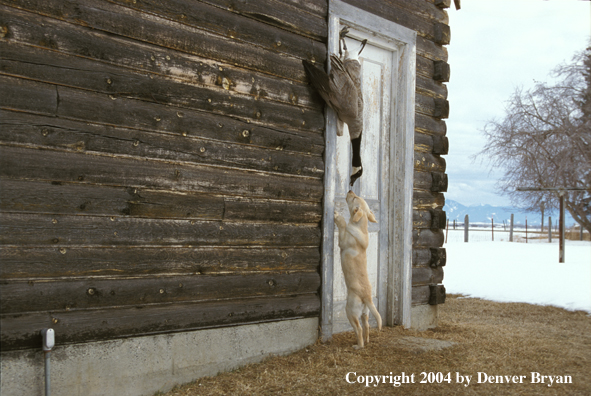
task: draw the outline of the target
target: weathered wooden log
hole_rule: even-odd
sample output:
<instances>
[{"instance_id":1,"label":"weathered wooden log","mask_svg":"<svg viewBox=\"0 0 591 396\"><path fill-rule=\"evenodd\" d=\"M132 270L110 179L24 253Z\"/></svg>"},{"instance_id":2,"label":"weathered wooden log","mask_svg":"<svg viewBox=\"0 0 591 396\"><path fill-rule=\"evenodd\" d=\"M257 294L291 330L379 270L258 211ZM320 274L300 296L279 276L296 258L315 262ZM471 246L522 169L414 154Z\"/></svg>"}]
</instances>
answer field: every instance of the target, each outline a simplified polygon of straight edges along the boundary
<instances>
[{"instance_id":1,"label":"weathered wooden log","mask_svg":"<svg viewBox=\"0 0 591 396\"><path fill-rule=\"evenodd\" d=\"M446 165L445 159L435 154L420 152L415 152L414 161L414 166L415 170L421 171L438 172L445 172Z\"/></svg>"},{"instance_id":2,"label":"weathered wooden log","mask_svg":"<svg viewBox=\"0 0 591 396\"><path fill-rule=\"evenodd\" d=\"M129 138L121 141L137 150L143 142L139 139L146 136L166 142L177 139L185 140L195 138L203 138L216 143L216 141L240 144L245 146L245 152L252 150L251 146L258 146L272 150L296 152L317 156L322 154L325 147L320 134L300 132L296 134L278 131L240 121L227 117L200 112L177 110L154 105L135 109L136 112L123 121L121 126L114 126L108 122L108 117L104 117L101 123L88 123L47 116L37 116L25 111L34 111L33 106L23 105L18 112L0 110L0 129L13 131L14 138L5 138L6 141L19 142L19 135L27 134L21 130L37 131L42 137L29 137L27 141L20 137L23 143L30 141L40 145L53 139L52 132L70 133L74 130L82 132L87 139L91 137L115 140L117 135ZM149 125L155 122L152 111L157 111L165 125ZM31 91L31 95L47 99L51 104L51 96L44 96L42 91ZM69 143L68 149L83 150L85 146ZM9 104L18 109L18 103L12 102ZM162 138L154 134L165 134ZM44 106L40 106L41 112Z\"/></svg>"},{"instance_id":3,"label":"weathered wooden log","mask_svg":"<svg viewBox=\"0 0 591 396\"><path fill-rule=\"evenodd\" d=\"M67 280L53 279L38 281L2 281L3 297L0 303L2 314L25 312L37 312L118 307L154 304L206 301L260 297L281 296L316 293L320 285L320 275L316 272L283 274L273 273L261 273L217 276L205 275L142 277L124 278Z\"/></svg>"},{"instance_id":4,"label":"weathered wooden log","mask_svg":"<svg viewBox=\"0 0 591 396\"><path fill-rule=\"evenodd\" d=\"M435 81L444 82L448 82L450 78L450 66L447 62L438 60L440 61L435 61L433 62L434 66L433 71L433 78Z\"/></svg>"},{"instance_id":5,"label":"weathered wooden log","mask_svg":"<svg viewBox=\"0 0 591 396\"><path fill-rule=\"evenodd\" d=\"M413 286L411 289L411 298L413 306L420 305L427 305L429 302L430 290L428 285L421 285L417 286Z\"/></svg>"},{"instance_id":6,"label":"weathered wooden log","mask_svg":"<svg viewBox=\"0 0 591 396\"><path fill-rule=\"evenodd\" d=\"M10 0L13 5L29 11L33 14L29 17L32 21L26 32L22 31L23 25L18 25L16 19L6 18L7 28L13 36L18 32L18 41L37 42L43 47L54 49L63 49L63 42L72 40L64 30L71 30L76 25L85 27L85 31L90 27L95 31L133 40L198 56L297 81L304 81L305 75L300 58L288 56L278 53L275 49L270 50L179 23L172 23L168 20L107 2L96 0L86 0L74 4L56 0L33 0L29 1L19 0ZM42 27L38 22L38 18L34 13L45 15L64 20L68 23L46 18ZM20 18L27 18L26 14L3 7L2 14L16 15ZM53 32L49 41L43 36L48 29ZM87 48L85 52L99 56L95 49ZM312 15L303 13L307 18L314 19Z\"/></svg>"},{"instance_id":7,"label":"weathered wooden log","mask_svg":"<svg viewBox=\"0 0 591 396\"><path fill-rule=\"evenodd\" d=\"M431 223L431 215L430 211L426 210L413 210L413 228L429 228Z\"/></svg>"},{"instance_id":8,"label":"weathered wooden log","mask_svg":"<svg viewBox=\"0 0 591 396\"><path fill-rule=\"evenodd\" d=\"M52 327L55 331L57 344L62 345L72 343L86 342L179 331L188 331L211 327L219 327L238 324L255 323L265 321L318 316L320 307L320 300L316 294L305 294L291 297L276 297L175 304L158 304L134 307L84 310L65 310L35 313L1 314L0 319L1 332L0 345L3 351L30 348L39 348L41 344L39 329Z\"/></svg>"},{"instance_id":9,"label":"weathered wooden log","mask_svg":"<svg viewBox=\"0 0 591 396\"><path fill-rule=\"evenodd\" d=\"M63 183L103 184L120 187L146 189L155 189L255 197L270 199L288 199L317 202L322 198L322 180L303 177L289 177L277 174L266 174L235 169L222 169L211 167L138 160L76 153L67 153L45 150L35 150L17 147L5 147L0 147L0 177L7 179L22 179Z\"/></svg>"},{"instance_id":10,"label":"weathered wooden log","mask_svg":"<svg viewBox=\"0 0 591 396\"><path fill-rule=\"evenodd\" d=\"M415 131L423 133L430 135L440 135L442 136L446 134L447 130L446 126L445 121L440 120L430 116L419 113L415 113Z\"/></svg>"},{"instance_id":11,"label":"weathered wooden log","mask_svg":"<svg viewBox=\"0 0 591 396\"><path fill-rule=\"evenodd\" d=\"M433 182L431 190L433 192L447 192L448 182L447 174L444 173L432 172L432 176Z\"/></svg>"},{"instance_id":12,"label":"weathered wooden log","mask_svg":"<svg viewBox=\"0 0 591 396\"><path fill-rule=\"evenodd\" d=\"M435 43L433 39L430 39L419 36L417 36L417 55L426 57L434 61L439 60L448 61L448 55L447 48L436 43Z\"/></svg>"},{"instance_id":13,"label":"weathered wooden log","mask_svg":"<svg viewBox=\"0 0 591 396\"><path fill-rule=\"evenodd\" d=\"M422 285L437 284L442 282L444 276L442 267L431 268L427 267L413 267L412 270L412 287Z\"/></svg>"},{"instance_id":14,"label":"weathered wooden log","mask_svg":"<svg viewBox=\"0 0 591 396\"><path fill-rule=\"evenodd\" d=\"M443 9L444 8L449 8L451 5L451 0L434 0L434 4L438 7Z\"/></svg>"},{"instance_id":15,"label":"weathered wooden log","mask_svg":"<svg viewBox=\"0 0 591 396\"><path fill-rule=\"evenodd\" d=\"M427 153L431 153L440 155L444 155L448 154L449 147L449 143L448 138L444 136L434 135L435 136L429 135L415 131L415 137L414 146L415 152Z\"/></svg>"},{"instance_id":16,"label":"weathered wooden log","mask_svg":"<svg viewBox=\"0 0 591 396\"><path fill-rule=\"evenodd\" d=\"M431 252L429 248L420 248L414 247L412 252L412 267L425 267L429 266L431 259Z\"/></svg>"},{"instance_id":17,"label":"weathered wooden log","mask_svg":"<svg viewBox=\"0 0 591 396\"><path fill-rule=\"evenodd\" d=\"M0 82L6 91L6 96L0 105L9 109L42 113L47 115L142 129L155 129L169 132L188 133L187 121L180 121L186 111L213 113L222 116L232 116L257 125L274 126L280 129L287 129L297 133L300 129L304 132L320 133L324 128L324 118L321 110L302 109L291 105L254 99L248 96L228 95L223 89L216 92L205 89L198 89L203 92L188 93L193 89L184 83L184 87L171 95L181 94L185 96L175 98L158 95L157 90L163 92L169 89L174 89L174 84L167 83L151 92L150 84L133 87L143 93L129 94L118 93L114 94L99 93L8 77L0 76ZM47 105L36 107L40 104L29 102L35 94L44 97L56 96L50 102L57 102L58 98L60 105L51 109ZM186 124L184 130L177 130L180 123ZM142 99L143 94L149 96L147 100Z\"/></svg>"},{"instance_id":18,"label":"weathered wooden log","mask_svg":"<svg viewBox=\"0 0 591 396\"><path fill-rule=\"evenodd\" d=\"M281 7L269 5L273 8L281 8L281 10L271 10L265 9L266 12L275 12L286 17L289 25L282 24L279 26L266 20L260 22L255 18L245 17L237 12L236 4L229 4L232 10L225 6L219 7L219 2L213 1L209 4L187 0L170 0L165 3L157 0L143 0L139 2L135 2L128 0L111 0L113 2L147 14L156 15L181 24L190 26L232 39L271 49L277 52L306 59L314 58L319 62L323 63L326 58L326 47L321 43L326 37L325 31L318 37L318 41L302 37L301 33L289 28L299 21L301 26L296 25L294 29L305 29L311 26L322 28L326 28L325 18L303 12L292 4L283 3ZM261 5L268 0L263 0L253 4L248 4L249 14Z\"/></svg>"},{"instance_id":19,"label":"weathered wooden log","mask_svg":"<svg viewBox=\"0 0 591 396\"><path fill-rule=\"evenodd\" d=\"M221 275L235 273L268 272L294 272L317 271L320 264L320 254L317 247L236 247L220 246L186 247L139 246L71 247L25 247L3 246L0 250L2 265L0 269L0 280L16 279L41 280L45 278L70 278L120 276L152 276L201 274Z\"/></svg>"},{"instance_id":20,"label":"weathered wooden log","mask_svg":"<svg viewBox=\"0 0 591 396\"><path fill-rule=\"evenodd\" d=\"M431 223L429 228L434 231L441 229L445 229L446 227L446 219L447 221L446 213L445 211L437 209L431 209L430 211L429 209L431 219Z\"/></svg>"},{"instance_id":21,"label":"weathered wooden log","mask_svg":"<svg viewBox=\"0 0 591 396\"><path fill-rule=\"evenodd\" d=\"M416 91L420 94L427 96L438 98L446 99L448 95L448 91L446 85L434 80L432 76L417 75L416 86Z\"/></svg>"},{"instance_id":22,"label":"weathered wooden log","mask_svg":"<svg viewBox=\"0 0 591 396\"><path fill-rule=\"evenodd\" d=\"M445 248L438 248L429 247L425 248L413 248L413 254L412 263L413 267L429 267L433 268L445 266L446 262L446 252Z\"/></svg>"},{"instance_id":23,"label":"weathered wooden log","mask_svg":"<svg viewBox=\"0 0 591 396\"><path fill-rule=\"evenodd\" d=\"M434 69L434 61L421 55L417 55L416 60L416 70L417 76L422 76L427 79L433 79Z\"/></svg>"},{"instance_id":24,"label":"weathered wooden log","mask_svg":"<svg viewBox=\"0 0 591 396\"><path fill-rule=\"evenodd\" d=\"M299 0L287 0L291 5L295 7L318 16L326 20L328 13L328 3L324 0L308 0L303 2Z\"/></svg>"},{"instance_id":25,"label":"weathered wooden log","mask_svg":"<svg viewBox=\"0 0 591 396\"><path fill-rule=\"evenodd\" d=\"M445 227L446 216L444 211L440 210L413 210L413 228L419 229L420 228L426 228L434 230L440 229L444 229Z\"/></svg>"},{"instance_id":26,"label":"weathered wooden log","mask_svg":"<svg viewBox=\"0 0 591 396\"><path fill-rule=\"evenodd\" d=\"M389 0L387 4L392 4L409 11L416 15L426 19L443 23L449 23L449 18L446 12L443 11L430 2L417 2L405 0Z\"/></svg>"},{"instance_id":27,"label":"weathered wooden log","mask_svg":"<svg viewBox=\"0 0 591 396\"><path fill-rule=\"evenodd\" d=\"M413 229L413 247L441 247L444 242L444 234L442 230L433 231L429 229Z\"/></svg>"},{"instance_id":28,"label":"weathered wooden log","mask_svg":"<svg viewBox=\"0 0 591 396\"><path fill-rule=\"evenodd\" d=\"M446 99L438 97L434 97L430 96L417 92L415 95L416 102L415 103L415 112L425 115L440 119L449 118L449 103Z\"/></svg>"},{"instance_id":29,"label":"weathered wooden log","mask_svg":"<svg viewBox=\"0 0 591 396\"><path fill-rule=\"evenodd\" d=\"M440 98L436 98L430 95L426 95L417 91L415 94L415 113L424 115L436 118L441 119L441 109L437 107L446 99Z\"/></svg>"},{"instance_id":30,"label":"weathered wooden log","mask_svg":"<svg viewBox=\"0 0 591 396\"><path fill-rule=\"evenodd\" d=\"M436 154L440 155L444 155L448 154L449 150L449 141L447 137L445 136L433 136L433 153Z\"/></svg>"},{"instance_id":31,"label":"weathered wooden log","mask_svg":"<svg viewBox=\"0 0 591 396\"><path fill-rule=\"evenodd\" d=\"M113 216L118 217L125 216L152 218L185 219L274 222L285 223L320 223L322 215L322 207L320 202L313 203L301 201L269 200L203 194L179 193L168 191L76 184L53 184L49 182L40 182L16 180L0 180L2 192L0 208L3 212L26 213L42 213Z\"/></svg>"},{"instance_id":32,"label":"weathered wooden log","mask_svg":"<svg viewBox=\"0 0 591 396\"><path fill-rule=\"evenodd\" d=\"M446 265L446 249L444 248L436 248L430 247L432 248L429 248L431 254L431 258L429 264L431 268L441 267Z\"/></svg>"},{"instance_id":33,"label":"weathered wooden log","mask_svg":"<svg viewBox=\"0 0 591 396\"><path fill-rule=\"evenodd\" d=\"M310 14L298 11L298 8L285 3L280 6L275 2L268 0L264 0L253 3L238 3L231 0L203 0L208 3L254 19L290 31L322 41L326 40L328 29L325 17L318 17L312 18Z\"/></svg>"},{"instance_id":34,"label":"weathered wooden log","mask_svg":"<svg viewBox=\"0 0 591 396\"><path fill-rule=\"evenodd\" d=\"M51 117L42 117L30 114L2 110L0 121L0 142L76 152L83 152L179 162L256 170L268 172L317 177L322 177L324 170L324 163L320 155L310 155L306 153L280 150L275 147L266 148L243 144L222 142L196 136L197 131L193 129L186 132L152 132L106 125L100 125ZM247 129L242 132L250 137L251 131ZM282 137L288 142L291 136L286 134ZM208 135L215 135L212 130Z\"/></svg>"},{"instance_id":35,"label":"weathered wooden log","mask_svg":"<svg viewBox=\"0 0 591 396\"><path fill-rule=\"evenodd\" d=\"M413 209L418 210L440 209L444 207L445 201L443 193L435 193L419 190L413 190Z\"/></svg>"},{"instance_id":36,"label":"weathered wooden log","mask_svg":"<svg viewBox=\"0 0 591 396\"><path fill-rule=\"evenodd\" d=\"M445 301L446 294L444 285L422 285L412 287L412 305L434 305L443 304Z\"/></svg>"},{"instance_id":37,"label":"weathered wooden log","mask_svg":"<svg viewBox=\"0 0 591 396\"><path fill-rule=\"evenodd\" d=\"M4 213L0 215L0 244L20 246L52 246L65 248L75 246L144 246L148 245L165 246L202 246L215 245L238 246L319 246L321 238L320 228L316 225L302 225L286 224L191 220L180 220L83 216Z\"/></svg>"},{"instance_id":38,"label":"weathered wooden log","mask_svg":"<svg viewBox=\"0 0 591 396\"><path fill-rule=\"evenodd\" d=\"M178 193L117 187L77 184L67 184L18 180L0 180L2 187L2 199L0 203L0 208L3 212L30 213L77 214L111 216L117 217L127 216L153 218L198 219L205 220L223 220L224 210L224 197L218 195Z\"/></svg>"},{"instance_id":39,"label":"weathered wooden log","mask_svg":"<svg viewBox=\"0 0 591 396\"><path fill-rule=\"evenodd\" d=\"M234 67L200 59L175 60L176 65L174 71L162 70L149 66L155 62L143 64L134 70L119 60L119 64L99 63L96 60L55 51L45 50L28 43L24 44L13 40L3 40L0 44L4 58L0 60L0 70L14 76L22 76L42 81L81 88L116 95L123 93L128 94L143 95L143 100L156 101L176 93L166 92L160 87L167 84L178 89L191 89L191 86L209 90L214 97L217 91L225 95L243 94L255 100L275 101L294 106L316 109L321 101L316 93L307 84L290 81ZM130 53L127 57L138 54ZM188 86L183 87L180 82ZM148 90L152 92L150 97Z\"/></svg>"},{"instance_id":40,"label":"weathered wooden log","mask_svg":"<svg viewBox=\"0 0 591 396\"><path fill-rule=\"evenodd\" d=\"M446 291L444 286L442 285L429 285L429 289L430 293L429 298L429 305L436 305L445 303L446 295Z\"/></svg>"},{"instance_id":41,"label":"weathered wooden log","mask_svg":"<svg viewBox=\"0 0 591 396\"><path fill-rule=\"evenodd\" d=\"M268 221L282 223L307 224L314 224L319 225L322 218L322 206L321 202L312 203L300 201L293 201L265 200L237 197L224 197L224 219L230 221L264 221Z\"/></svg>"},{"instance_id":42,"label":"weathered wooden log","mask_svg":"<svg viewBox=\"0 0 591 396\"><path fill-rule=\"evenodd\" d=\"M440 23L436 23L434 26L434 41L438 44L442 45L446 45L450 44L451 38L451 33L450 28L448 24Z\"/></svg>"},{"instance_id":43,"label":"weathered wooden log","mask_svg":"<svg viewBox=\"0 0 591 396\"><path fill-rule=\"evenodd\" d=\"M55 29L63 34L60 38L60 51L45 49L36 45L34 32L24 30L28 24L18 19L10 19L19 28L0 43L0 47L5 57L1 61L1 70L14 75L18 73L37 74L47 80L51 77L54 81L65 80L65 85L69 85L77 79L79 75L97 75L93 90L100 91L117 92L117 84L121 82L120 73L135 73L161 79L165 76L176 81L218 88L224 88L230 92L246 94L258 100L262 98L300 106L317 108L321 100L305 81L298 82L216 61L163 48L155 52L153 47L136 42L121 43L121 39L112 36L96 37L97 34L82 28L58 23ZM47 35L52 34L50 19L49 26L42 31ZM91 53L87 53L89 44L92 46Z\"/></svg>"},{"instance_id":44,"label":"weathered wooden log","mask_svg":"<svg viewBox=\"0 0 591 396\"><path fill-rule=\"evenodd\" d=\"M447 175L443 173L439 172L424 172L415 170L414 175L414 183L413 187L416 189L425 190L433 192L443 192L447 191Z\"/></svg>"},{"instance_id":45,"label":"weathered wooden log","mask_svg":"<svg viewBox=\"0 0 591 396\"><path fill-rule=\"evenodd\" d=\"M437 118L444 119L449 117L449 103L448 101L444 99L437 98L433 100L435 106L432 115Z\"/></svg>"},{"instance_id":46,"label":"weathered wooden log","mask_svg":"<svg viewBox=\"0 0 591 396\"><path fill-rule=\"evenodd\" d=\"M415 130L414 137L414 152L428 153L432 152L433 144L433 137L424 133Z\"/></svg>"}]
</instances>

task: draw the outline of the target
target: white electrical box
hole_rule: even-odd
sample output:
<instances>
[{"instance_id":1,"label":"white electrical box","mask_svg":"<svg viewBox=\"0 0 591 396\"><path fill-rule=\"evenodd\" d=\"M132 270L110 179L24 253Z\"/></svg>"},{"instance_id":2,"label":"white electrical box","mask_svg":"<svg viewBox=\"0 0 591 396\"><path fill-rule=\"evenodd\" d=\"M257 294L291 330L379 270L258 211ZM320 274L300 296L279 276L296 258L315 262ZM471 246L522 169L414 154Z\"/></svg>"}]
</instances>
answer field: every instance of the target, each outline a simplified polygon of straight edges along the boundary
<instances>
[{"instance_id":1,"label":"white electrical box","mask_svg":"<svg viewBox=\"0 0 591 396\"><path fill-rule=\"evenodd\" d=\"M55 334L53 329L49 328L50 329L45 329L41 330L41 334L43 339L43 351L51 351L51 350L55 345Z\"/></svg>"}]
</instances>

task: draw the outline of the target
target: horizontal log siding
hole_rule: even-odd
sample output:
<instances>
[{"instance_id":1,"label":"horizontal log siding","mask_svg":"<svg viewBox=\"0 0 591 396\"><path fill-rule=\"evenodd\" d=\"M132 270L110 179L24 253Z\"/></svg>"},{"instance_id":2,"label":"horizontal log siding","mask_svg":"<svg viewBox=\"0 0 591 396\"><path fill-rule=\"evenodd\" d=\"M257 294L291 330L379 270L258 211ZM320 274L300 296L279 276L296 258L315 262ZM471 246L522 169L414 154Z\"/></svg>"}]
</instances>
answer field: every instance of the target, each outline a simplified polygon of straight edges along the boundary
<instances>
[{"instance_id":1,"label":"horizontal log siding","mask_svg":"<svg viewBox=\"0 0 591 396\"><path fill-rule=\"evenodd\" d=\"M413 250L415 254L431 247L440 247L443 243L442 232L432 228L431 215L430 210L441 210L445 202L441 187L433 184L433 173L444 174L446 169L446 163L439 153L434 152L434 137L443 137L446 133L446 126L442 118L447 118L447 87L443 82L434 80L435 69L434 61L447 61L447 49L443 46L449 43L449 19L446 11L439 8L431 1L423 0L389 0L381 1L343 0L348 3L413 30L417 32L415 123L415 156L414 160L415 176L413 199ZM443 279L443 271L442 267L432 268L426 266L418 260L413 260L413 269L412 273L413 285L412 299L414 305L429 304L429 284L440 284Z\"/></svg>"},{"instance_id":2,"label":"horizontal log siding","mask_svg":"<svg viewBox=\"0 0 591 396\"><path fill-rule=\"evenodd\" d=\"M265 0L243 4L230 1L32 0L0 0L0 86L0 195L1 258L0 281L3 292L1 350L40 347L39 329L54 327L58 343L72 343L320 315L319 275L324 164L324 118L322 101L307 83L301 60L326 62L326 1Z\"/></svg>"}]
</instances>

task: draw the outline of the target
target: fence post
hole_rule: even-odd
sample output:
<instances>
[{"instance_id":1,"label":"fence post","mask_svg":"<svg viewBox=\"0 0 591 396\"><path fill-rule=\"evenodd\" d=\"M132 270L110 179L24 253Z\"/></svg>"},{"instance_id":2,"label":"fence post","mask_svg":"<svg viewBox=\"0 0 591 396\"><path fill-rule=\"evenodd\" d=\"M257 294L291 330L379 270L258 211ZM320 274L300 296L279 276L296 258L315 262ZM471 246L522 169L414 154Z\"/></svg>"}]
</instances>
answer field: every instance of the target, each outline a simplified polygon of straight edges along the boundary
<instances>
[{"instance_id":1,"label":"fence post","mask_svg":"<svg viewBox=\"0 0 591 396\"><path fill-rule=\"evenodd\" d=\"M466 213L464 221L464 242L468 242L469 240L469 217Z\"/></svg>"},{"instance_id":2,"label":"fence post","mask_svg":"<svg viewBox=\"0 0 591 396\"><path fill-rule=\"evenodd\" d=\"M526 243L528 243L528 228L527 215L525 218L525 235Z\"/></svg>"},{"instance_id":3,"label":"fence post","mask_svg":"<svg viewBox=\"0 0 591 396\"><path fill-rule=\"evenodd\" d=\"M552 218L550 217L548 217L548 242L551 243L552 241Z\"/></svg>"},{"instance_id":4,"label":"fence post","mask_svg":"<svg viewBox=\"0 0 591 396\"><path fill-rule=\"evenodd\" d=\"M580 229L580 241L583 241L583 228L581 224Z\"/></svg>"},{"instance_id":5,"label":"fence post","mask_svg":"<svg viewBox=\"0 0 591 396\"><path fill-rule=\"evenodd\" d=\"M565 202L565 197L564 193L560 194L559 215L559 263L564 263L565 261Z\"/></svg>"},{"instance_id":6,"label":"fence post","mask_svg":"<svg viewBox=\"0 0 591 396\"><path fill-rule=\"evenodd\" d=\"M514 220L514 214L511 214L510 221L510 232L509 241L512 242L513 242L513 238Z\"/></svg>"},{"instance_id":7,"label":"fence post","mask_svg":"<svg viewBox=\"0 0 591 396\"><path fill-rule=\"evenodd\" d=\"M494 241L494 217L491 217L492 233L492 241Z\"/></svg>"}]
</instances>

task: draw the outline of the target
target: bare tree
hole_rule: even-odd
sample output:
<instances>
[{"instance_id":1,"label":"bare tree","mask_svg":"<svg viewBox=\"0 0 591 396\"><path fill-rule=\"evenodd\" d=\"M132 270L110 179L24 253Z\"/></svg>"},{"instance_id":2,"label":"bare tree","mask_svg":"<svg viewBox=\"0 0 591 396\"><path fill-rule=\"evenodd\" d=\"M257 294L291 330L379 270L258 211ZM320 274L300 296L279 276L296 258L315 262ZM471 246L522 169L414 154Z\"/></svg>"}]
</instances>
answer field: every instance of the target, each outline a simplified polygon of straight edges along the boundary
<instances>
[{"instance_id":1,"label":"bare tree","mask_svg":"<svg viewBox=\"0 0 591 396\"><path fill-rule=\"evenodd\" d=\"M516 192L515 187L553 188L560 187L576 187L584 190L566 192L565 207L577 222L591 233L591 47L574 55L571 63L560 65L551 73L556 82L551 84L537 82L532 90L516 89L508 101L505 110L505 119L487 122L483 131L488 141L479 154L488 157L491 166L502 168L505 172L498 185L503 194L508 195L515 206L531 211L539 209L541 202L545 201L545 209L550 210L558 206L558 198L547 192Z\"/></svg>"}]
</instances>

